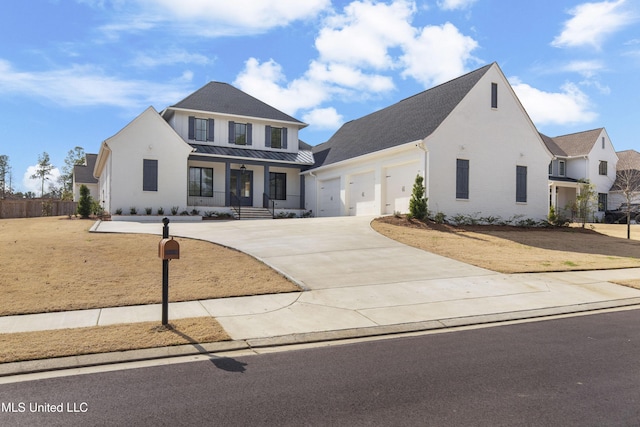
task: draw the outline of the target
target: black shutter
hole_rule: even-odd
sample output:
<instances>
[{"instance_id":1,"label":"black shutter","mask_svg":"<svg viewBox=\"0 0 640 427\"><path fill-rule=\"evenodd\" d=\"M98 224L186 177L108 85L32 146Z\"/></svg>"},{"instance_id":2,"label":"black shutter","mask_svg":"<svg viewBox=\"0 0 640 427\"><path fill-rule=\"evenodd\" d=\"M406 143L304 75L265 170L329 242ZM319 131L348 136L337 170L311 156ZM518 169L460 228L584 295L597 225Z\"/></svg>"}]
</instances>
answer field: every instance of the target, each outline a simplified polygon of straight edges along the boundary
<instances>
[{"instance_id":1,"label":"black shutter","mask_svg":"<svg viewBox=\"0 0 640 427\"><path fill-rule=\"evenodd\" d=\"M195 138L195 117L193 116L189 116L188 121L188 139L190 140L194 140Z\"/></svg>"},{"instance_id":2,"label":"black shutter","mask_svg":"<svg viewBox=\"0 0 640 427\"><path fill-rule=\"evenodd\" d=\"M143 191L158 191L158 161L156 160L143 159Z\"/></svg>"},{"instance_id":3,"label":"black shutter","mask_svg":"<svg viewBox=\"0 0 640 427\"><path fill-rule=\"evenodd\" d=\"M282 147L283 149L287 149L287 137L288 133L287 130L289 130L285 127L283 127L282 130L281 134L282 140Z\"/></svg>"},{"instance_id":4,"label":"black shutter","mask_svg":"<svg viewBox=\"0 0 640 427\"><path fill-rule=\"evenodd\" d=\"M516 202L527 202L527 166L517 166L516 181Z\"/></svg>"},{"instance_id":5,"label":"black shutter","mask_svg":"<svg viewBox=\"0 0 640 427\"><path fill-rule=\"evenodd\" d=\"M271 147L271 126L267 125L265 128L265 147Z\"/></svg>"},{"instance_id":6,"label":"black shutter","mask_svg":"<svg viewBox=\"0 0 640 427\"><path fill-rule=\"evenodd\" d=\"M235 122L231 121L229 123L229 143L231 144L235 144Z\"/></svg>"},{"instance_id":7,"label":"black shutter","mask_svg":"<svg viewBox=\"0 0 640 427\"><path fill-rule=\"evenodd\" d=\"M469 199L469 160L457 159L456 178L456 198L461 199Z\"/></svg>"},{"instance_id":8,"label":"black shutter","mask_svg":"<svg viewBox=\"0 0 640 427\"><path fill-rule=\"evenodd\" d=\"M246 126L246 145L250 146L251 144L252 146L252 124L250 123L249 122Z\"/></svg>"},{"instance_id":9,"label":"black shutter","mask_svg":"<svg viewBox=\"0 0 640 427\"><path fill-rule=\"evenodd\" d=\"M214 119L210 119L212 118L208 119L207 134L207 141L214 141Z\"/></svg>"}]
</instances>

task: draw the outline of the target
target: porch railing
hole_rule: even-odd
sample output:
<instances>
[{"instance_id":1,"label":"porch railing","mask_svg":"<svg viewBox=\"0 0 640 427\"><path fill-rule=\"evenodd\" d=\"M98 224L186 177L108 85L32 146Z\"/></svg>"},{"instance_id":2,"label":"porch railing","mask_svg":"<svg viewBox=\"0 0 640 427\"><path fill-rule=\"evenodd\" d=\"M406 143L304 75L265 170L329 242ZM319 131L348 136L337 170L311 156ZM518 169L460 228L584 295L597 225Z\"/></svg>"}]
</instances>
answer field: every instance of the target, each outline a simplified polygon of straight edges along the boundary
<instances>
[{"instance_id":1,"label":"porch railing","mask_svg":"<svg viewBox=\"0 0 640 427\"><path fill-rule=\"evenodd\" d=\"M265 208L269 210L271 214L272 218L275 218L275 201L270 198L266 193L263 193L263 208Z\"/></svg>"},{"instance_id":2,"label":"porch railing","mask_svg":"<svg viewBox=\"0 0 640 427\"><path fill-rule=\"evenodd\" d=\"M231 208L237 212L239 221L241 218L241 202L240 198L238 198L234 192L230 192L230 200Z\"/></svg>"},{"instance_id":3,"label":"porch railing","mask_svg":"<svg viewBox=\"0 0 640 427\"><path fill-rule=\"evenodd\" d=\"M213 197L193 196L188 196L188 206L216 207L224 207L226 204L225 197L226 195L224 191L217 191L213 193Z\"/></svg>"}]
</instances>

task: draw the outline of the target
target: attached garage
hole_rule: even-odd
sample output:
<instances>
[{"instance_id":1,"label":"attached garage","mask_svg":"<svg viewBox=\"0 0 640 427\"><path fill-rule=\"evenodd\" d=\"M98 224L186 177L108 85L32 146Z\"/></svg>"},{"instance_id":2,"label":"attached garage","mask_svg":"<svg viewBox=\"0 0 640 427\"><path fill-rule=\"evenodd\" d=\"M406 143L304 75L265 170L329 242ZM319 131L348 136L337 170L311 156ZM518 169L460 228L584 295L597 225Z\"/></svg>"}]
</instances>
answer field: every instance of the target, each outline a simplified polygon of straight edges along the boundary
<instances>
[{"instance_id":1,"label":"attached garage","mask_svg":"<svg viewBox=\"0 0 640 427\"><path fill-rule=\"evenodd\" d=\"M319 209L318 207L319 216L323 217L342 216L342 203L340 195L340 177L332 179L320 181L319 188Z\"/></svg>"},{"instance_id":2,"label":"attached garage","mask_svg":"<svg viewBox=\"0 0 640 427\"><path fill-rule=\"evenodd\" d=\"M375 192L375 175L374 171L349 176L348 186L349 214L351 216L364 215L373 215L377 214Z\"/></svg>"},{"instance_id":3,"label":"attached garage","mask_svg":"<svg viewBox=\"0 0 640 427\"><path fill-rule=\"evenodd\" d=\"M384 210L384 214L392 214L396 212L406 213L409 209L409 203L412 193L413 184L417 175L421 169L418 161L405 164L385 168L384 173L384 184L383 191L385 203Z\"/></svg>"}]
</instances>

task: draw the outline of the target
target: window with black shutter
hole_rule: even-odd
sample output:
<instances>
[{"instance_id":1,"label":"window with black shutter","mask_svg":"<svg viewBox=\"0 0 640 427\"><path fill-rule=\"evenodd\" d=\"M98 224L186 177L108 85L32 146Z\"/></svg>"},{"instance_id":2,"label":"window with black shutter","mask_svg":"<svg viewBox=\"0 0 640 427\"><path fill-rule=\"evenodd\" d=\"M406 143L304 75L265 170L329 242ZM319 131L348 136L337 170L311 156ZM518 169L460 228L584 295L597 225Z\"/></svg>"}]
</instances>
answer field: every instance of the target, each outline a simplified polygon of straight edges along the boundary
<instances>
[{"instance_id":1,"label":"window with black shutter","mask_svg":"<svg viewBox=\"0 0 640 427\"><path fill-rule=\"evenodd\" d=\"M158 160L143 159L143 191L158 191Z\"/></svg>"},{"instance_id":2,"label":"window with black shutter","mask_svg":"<svg viewBox=\"0 0 640 427\"><path fill-rule=\"evenodd\" d=\"M457 159L456 178L456 199L469 199L469 160L463 159Z\"/></svg>"},{"instance_id":3,"label":"window with black shutter","mask_svg":"<svg viewBox=\"0 0 640 427\"><path fill-rule=\"evenodd\" d=\"M520 202L523 203L527 202L527 166L516 166L516 202Z\"/></svg>"}]
</instances>

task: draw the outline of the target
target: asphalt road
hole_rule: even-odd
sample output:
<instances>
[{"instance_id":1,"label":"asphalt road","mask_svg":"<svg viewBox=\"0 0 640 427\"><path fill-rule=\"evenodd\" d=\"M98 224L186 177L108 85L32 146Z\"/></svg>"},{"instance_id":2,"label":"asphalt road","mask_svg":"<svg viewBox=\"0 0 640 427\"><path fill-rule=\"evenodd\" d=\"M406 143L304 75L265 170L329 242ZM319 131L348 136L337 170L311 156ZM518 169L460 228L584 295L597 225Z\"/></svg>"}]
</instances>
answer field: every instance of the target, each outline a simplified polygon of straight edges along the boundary
<instances>
[{"instance_id":1,"label":"asphalt road","mask_svg":"<svg viewBox=\"0 0 640 427\"><path fill-rule=\"evenodd\" d=\"M640 309L514 325L310 349L204 361L0 385L0 426L172 425L324 425L357 426L361 425L492 426L621 426L640 425ZM61 408L63 412L31 412L31 410Z\"/></svg>"}]
</instances>

